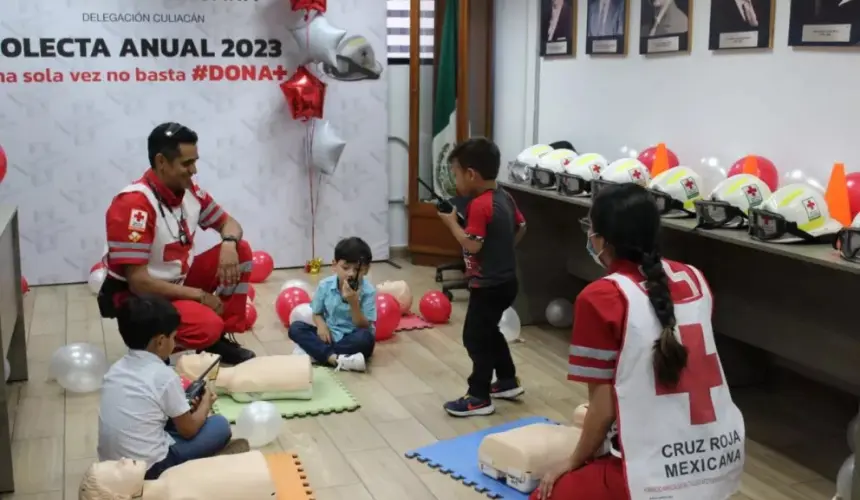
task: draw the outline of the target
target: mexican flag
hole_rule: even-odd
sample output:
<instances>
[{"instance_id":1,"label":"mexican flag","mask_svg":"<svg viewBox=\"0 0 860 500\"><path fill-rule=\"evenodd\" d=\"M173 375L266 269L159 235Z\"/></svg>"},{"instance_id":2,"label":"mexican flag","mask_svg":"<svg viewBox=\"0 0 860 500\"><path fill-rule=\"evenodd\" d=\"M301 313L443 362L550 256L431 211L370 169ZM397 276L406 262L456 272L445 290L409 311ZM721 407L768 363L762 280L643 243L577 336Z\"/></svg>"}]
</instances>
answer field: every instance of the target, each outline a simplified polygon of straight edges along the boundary
<instances>
[{"instance_id":1,"label":"mexican flag","mask_svg":"<svg viewBox=\"0 0 860 500\"><path fill-rule=\"evenodd\" d=\"M457 142L456 129L457 69L457 45L459 0L447 0L438 56L437 79L434 90L433 133L432 151L433 155L433 185L440 196L447 197L456 195L454 179L448 160L448 155Z\"/></svg>"}]
</instances>

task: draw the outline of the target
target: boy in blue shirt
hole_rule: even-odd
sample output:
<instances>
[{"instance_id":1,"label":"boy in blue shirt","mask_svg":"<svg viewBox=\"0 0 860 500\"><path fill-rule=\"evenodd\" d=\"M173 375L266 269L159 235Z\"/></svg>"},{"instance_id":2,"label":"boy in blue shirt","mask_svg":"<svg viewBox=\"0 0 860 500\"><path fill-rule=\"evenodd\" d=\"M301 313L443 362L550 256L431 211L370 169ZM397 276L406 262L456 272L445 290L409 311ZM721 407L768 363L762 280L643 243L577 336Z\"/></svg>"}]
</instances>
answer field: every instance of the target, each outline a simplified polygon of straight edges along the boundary
<instances>
[{"instance_id":1,"label":"boy in blue shirt","mask_svg":"<svg viewBox=\"0 0 860 500\"><path fill-rule=\"evenodd\" d=\"M314 319L313 325L297 321L290 325L288 335L297 344L296 353L306 353L318 363L335 367L339 370L365 371L367 362L373 353L375 342L374 324L377 316L375 287L364 279L372 259L371 249L365 241L357 237L342 239L335 247L332 268L335 274L321 281L311 303Z\"/></svg>"}]
</instances>

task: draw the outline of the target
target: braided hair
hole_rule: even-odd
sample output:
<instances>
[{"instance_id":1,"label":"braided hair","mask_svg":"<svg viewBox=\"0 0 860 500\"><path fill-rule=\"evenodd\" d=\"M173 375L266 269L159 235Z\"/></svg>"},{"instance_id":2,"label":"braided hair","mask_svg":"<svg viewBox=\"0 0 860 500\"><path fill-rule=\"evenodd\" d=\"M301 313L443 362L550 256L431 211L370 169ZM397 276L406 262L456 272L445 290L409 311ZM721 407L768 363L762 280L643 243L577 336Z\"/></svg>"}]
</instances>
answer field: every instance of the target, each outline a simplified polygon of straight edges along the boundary
<instances>
[{"instance_id":1,"label":"braided hair","mask_svg":"<svg viewBox=\"0 0 860 500\"><path fill-rule=\"evenodd\" d=\"M679 382L682 370L687 366L688 352L675 335L676 320L668 283L659 248L658 237L661 224L659 211L653 198L645 188L633 183L623 183L603 188L593 201L590 217L593 233L602 237L613 250L615 258L627 260L640 265L646 279L645 286L652 307L661 325L661 333L653 346L653 365L657 381L663 385L674 386Z\"/></svg>"}]
</instances>

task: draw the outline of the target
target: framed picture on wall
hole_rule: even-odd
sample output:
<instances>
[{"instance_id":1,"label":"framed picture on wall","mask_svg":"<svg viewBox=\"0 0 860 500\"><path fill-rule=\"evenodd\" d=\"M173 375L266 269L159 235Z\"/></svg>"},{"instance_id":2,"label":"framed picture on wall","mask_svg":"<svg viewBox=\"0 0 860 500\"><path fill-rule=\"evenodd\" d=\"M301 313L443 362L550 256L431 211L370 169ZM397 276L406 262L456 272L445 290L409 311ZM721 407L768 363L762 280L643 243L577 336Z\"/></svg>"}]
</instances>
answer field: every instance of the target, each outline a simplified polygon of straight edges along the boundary
<instances>
[{"instance_id":1,"label":"framed picture on wall","mask_svg":"<svg viewBox=\"0 0 860 500\"><path fill-rule=\"evenodd\" d=\"M851 46L860 44L860 0L791 0L789 28L789 46Z\"/></svg>"},{"instance_id":2,"label":"framed picture on wall","mask_svg":"<svg viewBox=\"0 0 860 500\"><path fill-rule=\"evenodd\" d=\"M641 0L640 54L647 54L685 52L689 51L689 38L691 23L692 0Z\"/></svg>"},{"instance_id":3,"label":"framed picture on wall","mask_svg":"<svg viewBox=\"0 0 860 500\"><path fill-rule=\"evenodd\" d=\"M540 24L540 56L558 56L573 55L575 51L576 31L576 0L541 0Z\"/></svg>"},{"instance_id":4,"label":"framed picture on wall","mask_svg":"<svg viewBox=\"0 0 860 500\"><path fill-rule=\"evenodd\" d=\"M587 13L586 54L596 55L601 54L626 54L627 43L626 38L628 14L628 0L588 0Z\"/></svg>"},{"instance_id":5,"label":"framed picture on wall","mask_svg":"<svg viewBox=\"0 0 860 500\"><path fill-rule=\"evenodd\" d=\"M709 49L715 50L759 48L772 48L773 21L774 7L775 0L712 0L710 18Z\"/></svg>"}]
</instances>

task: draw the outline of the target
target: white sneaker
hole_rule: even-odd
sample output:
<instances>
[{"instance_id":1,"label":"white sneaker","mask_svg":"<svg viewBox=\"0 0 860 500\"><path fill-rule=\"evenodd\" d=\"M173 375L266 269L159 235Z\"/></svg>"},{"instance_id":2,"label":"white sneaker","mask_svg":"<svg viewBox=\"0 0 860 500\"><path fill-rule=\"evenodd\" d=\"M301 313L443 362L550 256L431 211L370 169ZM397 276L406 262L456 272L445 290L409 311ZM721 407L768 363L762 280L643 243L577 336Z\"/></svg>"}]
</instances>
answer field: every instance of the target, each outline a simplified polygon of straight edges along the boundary
<instances>
[{"instance_id":1,"label":"white sneaker","mask_svg":"<svg viewBox=\"0 0 860 500\"><path fill-rule=\"evenodd\" d=\"M292 354L295 355L306 355L306 352L299 346L295 346L295 347Z\"/></svg>"},{"instance_id":2,"label":"white sneaker","mask_svg":"<svg viewBox=\"0 0 860 500\"><path fill-rule=\"evenodd\" d=\"M366 364L365 359L362 353L358 353L351 355L337 355L337 364L336 371L342 371L340 370L362 372L366 371Z\"/></svg>"}]
</instances>

